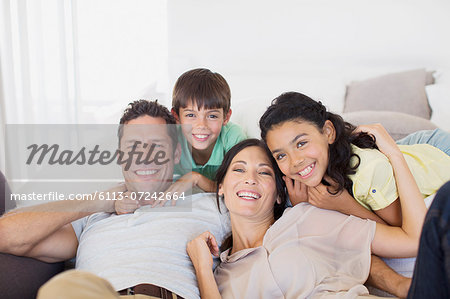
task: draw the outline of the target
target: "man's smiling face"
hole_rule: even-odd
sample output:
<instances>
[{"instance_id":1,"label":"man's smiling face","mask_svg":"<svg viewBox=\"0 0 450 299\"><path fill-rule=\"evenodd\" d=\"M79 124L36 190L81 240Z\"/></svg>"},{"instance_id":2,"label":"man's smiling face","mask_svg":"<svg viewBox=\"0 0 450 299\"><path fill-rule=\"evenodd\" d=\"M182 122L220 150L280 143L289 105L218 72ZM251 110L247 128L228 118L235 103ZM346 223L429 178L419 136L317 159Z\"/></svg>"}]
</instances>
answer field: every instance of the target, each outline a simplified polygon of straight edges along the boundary
<instances>
[{"instance_id":1,"label":"man's smiling face","mask_svg":"<svg viewBox=\"0 0 450 299\"><path fill-rule=\"evenodd\" d=\"M120 141L120 149L124 154L123 160L129 159L133 147L135 152L131 157L132 163L127 171L126 164L122 164L122 170L128 191L143 192L157 192L164 191L169 187L172 182L173 176L173 167L179 158L179 150L177 149L174 154L172 142L167 126L166 121L162 118L145 115L128 121L123 128L123 135ZM166 156L155 160L160 161L168 161L161 164L154 161L158 153ZM139 161L152 161L151 163L136 163Z\"/></svg>"}]
</instances>

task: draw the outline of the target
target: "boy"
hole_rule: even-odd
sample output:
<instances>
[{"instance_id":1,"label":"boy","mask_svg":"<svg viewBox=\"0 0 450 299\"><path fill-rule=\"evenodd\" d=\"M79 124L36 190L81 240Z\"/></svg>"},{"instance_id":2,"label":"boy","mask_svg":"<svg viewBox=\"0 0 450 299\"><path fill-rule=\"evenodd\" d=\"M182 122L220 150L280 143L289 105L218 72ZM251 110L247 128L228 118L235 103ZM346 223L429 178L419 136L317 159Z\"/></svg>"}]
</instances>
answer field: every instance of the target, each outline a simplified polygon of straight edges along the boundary
<instances>
[{"instance_id":1,"label":"boy","mask_svg":"<svg viewBox=\"0 0 450 299\"><path fill-rule=\"evenodd\" d=\"M189 126L182 126L180 137L182 149L181 161L175 168L174 172L183 176L168 191L177 191L186 190L194 185L207 192L215 192L215 185L213 181L217 170L221 163L226 152L233 146L247 137L238 125L229 122L232 112L230 108L231 102L231 91L226 81L219 73L214 73L207 69L200 68L187 71L178 78L173 90L172 113L179 124Z\"/></svg>"}]
</instances>

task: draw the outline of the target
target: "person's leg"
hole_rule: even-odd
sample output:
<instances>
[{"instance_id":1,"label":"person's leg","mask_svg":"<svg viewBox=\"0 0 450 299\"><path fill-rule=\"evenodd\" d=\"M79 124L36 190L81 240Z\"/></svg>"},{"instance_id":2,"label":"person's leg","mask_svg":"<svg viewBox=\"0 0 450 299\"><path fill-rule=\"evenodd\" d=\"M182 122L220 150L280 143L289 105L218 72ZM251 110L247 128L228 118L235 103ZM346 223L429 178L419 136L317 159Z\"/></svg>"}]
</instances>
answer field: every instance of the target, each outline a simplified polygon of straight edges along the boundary
<instances>
[{"instance_id":1,"label":"person's leg","mask_svg":"<svg viewBox=\"0 0 450 299\"><path fill-rule=\"evenodd\" d=\"M438 148L449 155L450 155L450 133L441 129L436 129L434 130L426 130L418 131L409 135L402 139L396 141L397 144L405 145L420 144L428 144Z\"/></svg>"},{"instance_id":2,"label":"person's leg","mask_svg":"<svg viewBox=\"0 0 450 299\"><path fill-rule=\"evenodd\" d=\"M450 181L439 189L429 210L426 216L420 240L419 249L411 285L407 298L450 298L450 202Z\"/></svg>"},{"instance_id":3,"label":"person's leg","mask_svg":"<svg viewBox=\"0 0 450 299\"><path fill-rule=\"evenodd\" d=\"M117 292L113 288L109 282L91 273L77 270L70 270L56 276L43 285L39 290L37 298L40 299L50 298L73 299L95 299L99 298L110 299L117 299L121 298Z\"/></svg>"},{"instance_id":4,"label":"person's leg","mask_svg":"<svg viewBox=\"0 0 450 299\"><path fill-rule=\"evenodd\" d=\"M96 299L100 298L105 299L157 299L160 297L156 297L139 294L135 295L119 295L108 281L91 273L77 270L70 270L56 276L40 288L36 299L43 299L47 298L52 299L56 298L61 299Z\"/></svg>"}]
</instances>

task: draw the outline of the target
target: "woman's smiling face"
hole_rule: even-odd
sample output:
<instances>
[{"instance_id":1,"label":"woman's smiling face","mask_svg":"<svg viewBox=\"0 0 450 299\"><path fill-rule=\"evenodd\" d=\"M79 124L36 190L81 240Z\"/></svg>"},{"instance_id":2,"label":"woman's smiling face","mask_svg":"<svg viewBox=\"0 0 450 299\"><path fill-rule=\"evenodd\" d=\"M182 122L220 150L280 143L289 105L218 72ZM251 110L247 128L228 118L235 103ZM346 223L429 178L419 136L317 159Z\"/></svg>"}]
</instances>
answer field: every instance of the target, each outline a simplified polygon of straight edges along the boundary
<instances>
[{"instance_id":1,"label":"woman's smiling face","mask_svg":"<svg viewBox=\"0 0 450 299\"><path fill-rule=\"evenodd\" d=\"M250 146L242 150L233 158L223 181L219 186L219 195L224 195L225 204L232 215L238 215L253 219L273 217L274 204L277 198L275 175L270 162L269 158L264 150L257 146Z\"/></svg>"},{"instance_id":2,"label":"woman's smiling face","mask_svg":"<svg viewBox=\"0 0 450 299\"><path fill-rule=\"evenodd\" d=\"M311 187L315 187L320 184L326 172L329 161L329 145L334 142L335 134L335 130L333 124L327 119L321 132L315 125L307 121L287 121L275 126L268 131L266 138L267 144L282 172L288 177L301 182Z\"/></svg>"}]
</instances>

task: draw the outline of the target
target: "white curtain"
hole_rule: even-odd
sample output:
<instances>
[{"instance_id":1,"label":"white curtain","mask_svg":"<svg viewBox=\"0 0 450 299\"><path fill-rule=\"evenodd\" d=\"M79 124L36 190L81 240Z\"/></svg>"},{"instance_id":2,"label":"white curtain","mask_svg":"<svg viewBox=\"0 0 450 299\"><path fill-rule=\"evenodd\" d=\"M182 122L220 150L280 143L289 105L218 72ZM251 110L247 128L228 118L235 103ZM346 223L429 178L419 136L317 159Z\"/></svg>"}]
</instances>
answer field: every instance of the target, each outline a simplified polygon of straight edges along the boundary
<instances>
[{"instance_id":1,"label":"white curtain","mask_svg":"<svg viewBox=\"0 0 450 299\"><path fill-rule=\"evenodd\" d=\"M167 81L167 40L166 1L157 0L0 0L0 52L4 94L3 107L6 123L116 123L125 105L142 93L163 100L169 93Z\"/></svg>"},{"instance_id":2,"label":"white curtain","mask_svg":"<svg viewBox=\"0 0 450 299\"><path fill-rule=\"evenodd\" d=\"M2 27L1 34L2 74L4 90L4 106L7 123L76 123L78 119L79 108L77 104L78 75L77 68L76 25L73 10L74 1L22 0L3 0L1 10Z\"/></svg>"}]
</instances>

